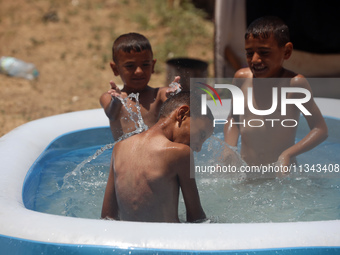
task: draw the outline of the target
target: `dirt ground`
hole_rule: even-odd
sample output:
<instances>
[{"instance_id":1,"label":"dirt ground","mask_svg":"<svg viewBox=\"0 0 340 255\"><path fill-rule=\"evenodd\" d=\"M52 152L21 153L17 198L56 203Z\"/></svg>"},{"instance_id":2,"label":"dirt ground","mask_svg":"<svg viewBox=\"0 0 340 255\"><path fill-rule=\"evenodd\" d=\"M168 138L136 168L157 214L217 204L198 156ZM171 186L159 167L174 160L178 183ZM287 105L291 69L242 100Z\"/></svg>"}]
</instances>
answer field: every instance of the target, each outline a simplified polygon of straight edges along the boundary
<instances>
[{"instance_id":1,"label":"dirt ground","mask_svg":"<svg viewBox=\"0 0 340 255\"><path fill-rule=\"evenodd\" d=\"M40 118L57 114L87 109L100 108L99 98L102 93L109 89L109 82L111 78L121 85L120 79L114 76L109 66L111 58L111 46L114 39L120 34L133 31L141 33L148 37L154 49L154 55L156 59L167 31L166 27L159 25L148 26L144 30L132 15L144 1L113 0L16 0L10 1L0 0L0 56L13 56L36 65L40 73L39 79L34 81L10 77L0 74L0 137L14 128L27 122ZM205 19L204 23L208 36L201 38L205 43L198 44L194 42L188 47L185 57L192 57L202 59L209 63L209 74L212 75L213 51L213 22ZM159 61L158 59L156 72L149 83L154 87L165 85L165 60ZM175 51L168 56L178 56ZM150 11L150 20L155 19Z\"/></svg>"}]
</instances>

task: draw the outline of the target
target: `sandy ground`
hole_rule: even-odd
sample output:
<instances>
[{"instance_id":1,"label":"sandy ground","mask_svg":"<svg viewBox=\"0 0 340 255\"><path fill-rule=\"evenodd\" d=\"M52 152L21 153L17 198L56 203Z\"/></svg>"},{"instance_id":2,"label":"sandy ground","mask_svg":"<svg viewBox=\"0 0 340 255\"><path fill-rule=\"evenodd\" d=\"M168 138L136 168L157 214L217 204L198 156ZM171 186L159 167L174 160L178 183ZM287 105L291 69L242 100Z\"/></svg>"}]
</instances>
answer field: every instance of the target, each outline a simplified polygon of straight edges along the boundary
<instances>
[{"instance_id":1,"label":"sandy ground","mask_svg":"<svg viewBox=\"0 0 340 255\"><path fill-rule=\"evenodd\" d=\"M149 39L154 49L155 59L158 55L154 45L161 43L165 36L166 28L162 27L155 27L143 30L138 23L131 19L131 14L138 6L135 1L119 0L98 0L92 1L86 0L15 0L11 1L0 0L0 56L13 56L36 65L40 73L39 79L34 81L10 77L0 74L0 137L16 127L32 120L52 115L86 109L100 108L99 98L102 93L109 89L109 81L112 79L121 84L121 80L114 76L109 66L111 58L111 46L114 39L120 34L135 31L145 34ZM206 46L193 44L188 50L186 57L193 57L198 58L202 55L206 61L210 63L209 72L212 76L213 48L213 23L207 19L206 24L209 35ZM149 82L152 87L164 86L166 74L164 61L157 61L157 71Z\"/></svg>"}]
</instances>

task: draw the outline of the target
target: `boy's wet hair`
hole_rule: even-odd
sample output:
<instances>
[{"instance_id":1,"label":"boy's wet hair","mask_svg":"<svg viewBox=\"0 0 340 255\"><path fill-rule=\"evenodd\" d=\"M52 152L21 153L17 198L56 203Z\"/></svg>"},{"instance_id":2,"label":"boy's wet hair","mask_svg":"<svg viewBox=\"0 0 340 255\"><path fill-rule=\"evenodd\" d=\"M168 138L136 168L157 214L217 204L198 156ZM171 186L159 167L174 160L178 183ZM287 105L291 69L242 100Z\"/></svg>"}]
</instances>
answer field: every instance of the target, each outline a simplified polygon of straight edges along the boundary
<instances>
[{"instance_id":1,"label":"boy's wet hair","mask_svg":"<svg viewBox=\"0 0 340 255\"><path fill-rule=\"evenodd\" d=\"M210 109L207 106L207 114L205 115L201 115L201 101L199 95L196 94L192 92L186 91L182 91L170 97L163 103L161 107L158 120L159 119L169 116L174 110L183 105L188 105L190 108L190 117L195 117L193 118L202 117L206 117L213 121L214 118Z\"/></svg>"},{"instance_id":2,"label":"boy's wet hair","mask_svg":"<svg viewBox=\"0 0 340 255\"><path fill-rule=\"evenodd\" d=\"M112 57L113 61L117 63L118 61L117 57L117 53L121 50L124 52L130 53L131 51L140 52L144 50L149 50L153 55L151 45L148 39L144 36L138 33L128 33L120 36L114 41L112 48Z\"/></svg>"},{"instance_id":3,"label":"boy's wet hair","mask_svg":"<svg viewBox=\"0 0 340 255\"><path fill-rule=\"evenodd\" d=\"M248 27L245 34L245 39L247 39L251 36L254 38L262 38L266 39L273 35L278 44L279 47L283 47L286 43L290 42L289 28L288 27L280 18L273 16L267 16L256 19L252 22Z\"/></svg>"}]
</instances>

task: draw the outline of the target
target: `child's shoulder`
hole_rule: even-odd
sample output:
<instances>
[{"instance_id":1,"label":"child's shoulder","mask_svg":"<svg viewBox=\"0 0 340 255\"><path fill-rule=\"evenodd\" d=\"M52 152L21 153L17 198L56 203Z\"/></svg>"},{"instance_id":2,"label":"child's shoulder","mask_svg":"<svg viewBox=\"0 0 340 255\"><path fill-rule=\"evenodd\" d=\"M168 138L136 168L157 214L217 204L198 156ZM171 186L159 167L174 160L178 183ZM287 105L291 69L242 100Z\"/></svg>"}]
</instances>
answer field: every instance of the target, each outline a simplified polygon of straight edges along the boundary
<instances>
[{"instance_id":1,"label":"child's shoulder","mask_svg":"<svg viewBox=\"0 0 340 255\"><path fill-rule=\"evenodd\" d=\"M170 140L161 132L153 126L152 128L135 136L138 140L135 141L135 143L143 144L146 150L151 151L153 155L154 155L160 158L165 162L172 164L171 162L181 162L182 164L189 163L190 159L190 156L193 156L189 145L184 144L175 142ZM148 146L146 148L145 145L147 142Z\"/></svg>"},{"instance_id":2,"label":"child's shoulder","mask_svg":"<svg viewBox=\"0 0 340 255\"><path fill-rule=\"evenodd\" d=\"M311 90L308 80L301 74L293 73L295 72L287 71L290 72L289 75L288 75L284 77L290 78L290 82L289 86L292 87L304 88L310 90Z\"/></svg>"},{"instance_id":3,"label":"child's shoulder","mask_svg":"<svg viewBox=\"0 0 340 255\"><path fill-rule=\"evenodd\" d=\"M171 147L169 147L169 150L166 155L169 157L169 163L172 164L172 168L175 170L176 169L181 169L185 168L189 169L190 167L191 159L193 159L193 152L190 147L190 146L185 144L173 142Z\"/></svg>"},{"instance_id":4,"label":"child's shoulder","mask_svg":"<svg viewBox=\"0 0 340 255\"><path fill-rule=\"evenodd\" d=\"M158 145L160 152L166 157L167 161L172 162L182 162L190 160L190 156L192 156L192 151L189 145L172 141L171 141L167 138L165 136L161 135L163 139L161 141L155 137L148 140L150 141L151 139L155 139Z\"/></svg>"},{"instance_id":5,"label":"child's shoulder","mask_svg":"<svg viewBox=\"0 0 340 255\"><path fill-rule=\"evenodd\" d=\"M245 67L247 68L242 68L237 71L236 72L234 76L234 78L252 78L253 76L253 75L249 67Z\"/></svg>"},{"instance_id":6,"label":"child's shoulder","mask_svg":"<svg viewBox=\"0 0 340 255\"><path fill-rule=\"evenodd\" d=\"M172 142L172 146L171 147L175 156L177 157L181 157L182 156L186 157L191 155L192 151L189 145L188 145L181 143Z\"/></svg>"},{"instance_id":7,"label":"child's shoulder","mask_svg":"<svg viewBox=\"0 0 340 255\"><path fill-rule=\"evenodd\" d=\"M242 68L237 71L236 72L234 76L233 83L233 84L241 88L245 86L249 86L249 83L244 81L254 78L253 77L253 75L250 69L251 68Z\"/></svg>"}]
</instances>

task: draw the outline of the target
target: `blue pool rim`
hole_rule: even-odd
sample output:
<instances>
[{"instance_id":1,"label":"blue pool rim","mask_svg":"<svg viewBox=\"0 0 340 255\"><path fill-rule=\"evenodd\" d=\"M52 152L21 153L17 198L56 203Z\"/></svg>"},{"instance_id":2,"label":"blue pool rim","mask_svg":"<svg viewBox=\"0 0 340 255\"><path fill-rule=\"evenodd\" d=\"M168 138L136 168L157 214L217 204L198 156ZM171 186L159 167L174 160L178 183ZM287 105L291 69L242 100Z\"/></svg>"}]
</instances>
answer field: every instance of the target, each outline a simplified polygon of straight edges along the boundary
<instances>
[{"instance_id":1,"label":"blue pool rim","mask_svg":"<svg viewBox=\"0 0 340 255\"><path fill-rule=\"evenodd\" d=\"M99 254L103 255L110 254L120 255L127 254L193 254L201 255L220 254L255 255L260 254L267 255L271 254L284 255L288 255L292 254L297 255L312 255L323 254L336 255L340 253L340 246L336 247L296 247L274 248L263 249L243 250L199 250L201 251L193 250L182 250L160 249L140 248L136 247L124 248L108 246L90 245L79 245L55 243L38 242L38 241L16 238L0 235L0 245L2 254L23 254L27 255L46 254L50 255L67 254L79 254L88 255ZM15 253L13 253L13 248L15 247Z\"/></svg>"},{"instance_id":2,"label":"blue pool rim","mask_svg":"<svg viewBox=\"0 0 340 255\"><path fill-rule=\"evenodd\" d=\"M53 116L28 123L11 132L0 139L0 151L20 150L20 142L14 144L12 140L21 141L38 126L42 128L52 121L51 127L58 130L59 134L53 136L37 133L46 140L43 146L39 146L36 157L25 160L26 172L21 174L11 186L0 179L0 214L0 241L1 253L8 254L132 254L214 254L270 254L274 253L281 254L338 254L340 250L340 221L281 223L249 224L159 224L112 222L107 222L100 220L76 219L34 212L23 207L22 194L22 184L26 177L27 171L50 143L59 136L85 129L107 126L108 121L101 109L97 109ZM199 239L198 230L208 236L216 235L216 243ZM2 176L13 178L12 170L16 168L8 168L7 171L0 169ZM95 230L91 241L91 235L84 233L88 222ZM78 238L74 238L71 233L69 238L67 227L75 229L80 233ZM0 154L0 162L10 163L6 157L11 158L8 153ZM59 223L53 224L54 220L66 220L65 229L60 229ZM72 122L72 127L64 128L61 122L68 123ZM333 100L336 105L333 109L339 109L340 100ZM44 224L45 233L40 233L39 224ZM145 239L149 234L157 238L153 240ZM337 118L339 115L334 116L325 112L325 116ZM100 231L108 231L106 235L100 236ZM287 241L281 237L290 232L293 236L285 235ZM238 236L243 239L235 241ZM14 165L22 162L13 162ZM62 126L54 126L58 123ZM304 238L309 236L308 241ZM12 161L17 157L12 157ZM2 205L7 205L5 209ZM319 106L322 112L323 108ZM84 126L82 122L86 122Z\"/></svg>"}]
</instances>

